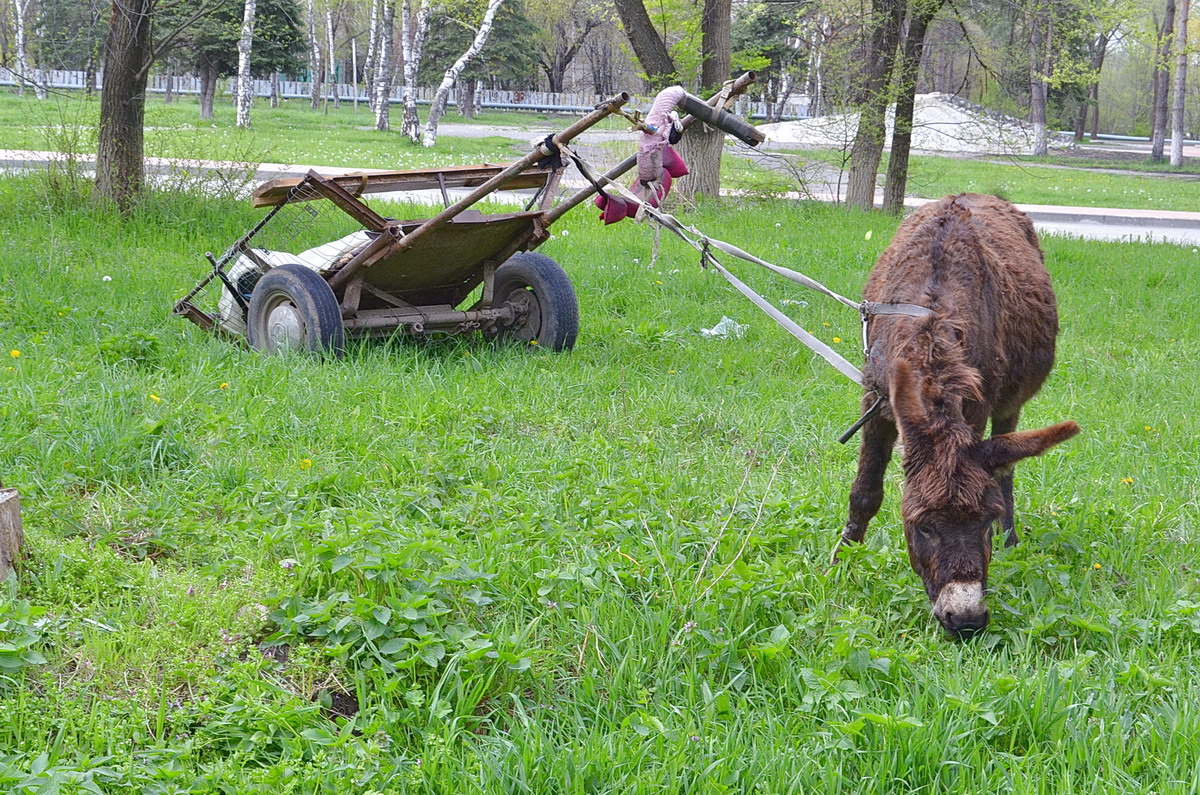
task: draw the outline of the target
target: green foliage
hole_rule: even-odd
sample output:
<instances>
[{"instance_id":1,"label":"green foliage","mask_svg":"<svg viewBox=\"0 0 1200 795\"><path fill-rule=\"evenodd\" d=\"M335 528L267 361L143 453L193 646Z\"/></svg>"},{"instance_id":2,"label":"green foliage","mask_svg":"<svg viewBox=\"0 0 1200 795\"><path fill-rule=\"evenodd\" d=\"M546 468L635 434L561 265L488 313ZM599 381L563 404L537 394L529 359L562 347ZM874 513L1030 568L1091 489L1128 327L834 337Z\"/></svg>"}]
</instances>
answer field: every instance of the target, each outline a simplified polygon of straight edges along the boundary
<instances>
[{"instance_id":1,"label":"green foliage","mask_svg":"<svg viewBox=\"0 0 1200 795\"><path fill-rule=\"evenodd\" d=\"M43 628L46 622L44 608L35 608L27 601L12 597L13 589L8 582L1 586L7 593L0 601L0 689L4 689L16 683L15 676L26 667L46 664L46 658L39 649L43 640Z\"/></svg>"},{"instance_id":2,"label":"green foliage","mask_svg":"<svg viewBox=\"0 0 1200 795\"><path fill-rule=\"evenodd\" d=\"M460 81L483 81L502 87L525 88L536 78L537 52L530 45L532 24L525 14L523 3L518 0L508 0L496 13L492 29L484 46L475 59L466 66L459 77ZM485 9L485 4L474 0L455 0L436 5L418 76L418 84L438 86L444 73L471 44Z\"/></svg>"},{"instance_id":3,"label":"green foliage","mask_svg":"<svg viewBox=\"0 0 1200 795\"><path fill-rule=\"evenodd\" d=\"M276 71L294 73L304 68L303 57L305 42L302 13L297 0L257 0L253 44L251 55L251 71L257 77L264 77ZM241 2L224 2L213 11L188 25L172 47L177 52L184 51L192 64L208 62L214 66L219 77L236 74L238 58L237 44L240 37L244 10ZM196 10L197 0L187 0L166 7L157 23L159 29L170 30L190 17Z\"/></svg>"},{"instance_id":4,"label":"green foliage","mask_svg":"<svg viewBox=\"0 0 1200 795\"><path fill-rule=\"evenodd\" d=\"M1055 374L1023 416L1023 428L1075 418L1085 433L1016 472L1021 546L996 550L990 575L993 627L970 644L946 640L906 559L898 512L899 468L890 470L885 506L865 543L829 569L856 453L832 440L857 417L859 393L697 264L694 251L665 236L657 263L644 227L601 227L592 208L562 218L541 250L566 265L579 292L584 325L571 355L531 355L469 339L356 341L342 363L260 355L213 339L166 312L207 266L199 253L222 248L262 215L241 203L156 194L127 219L80 199L56 211L26 177L0 180L0 230L8 257L0 277L0 351L19 350L0 370L0 473L21 492L29 554L15 593L0 604L1 642L40 654L8 672L0 718L0 789L22 792L856 792L1181 792L1193 789L1200 719L1200 586L1196 581L1197 387L1195 252L1183 246L1044 240L1063 319ZM734 201L698 206L686 221L853 296L894 230L895 219L808 203ZM737 273L853 360L860 323L855 312L738 265ZM136 331L159 340L150 367L100 356L101 341ZM741 340L700 336L724 314L750 326ZM315 125L293 139L321 152L342 140ZM975 163L930 161L930 167L973 180ZM417 218L430 208L379 203L385 215Z\"/></svg>"},{"instance_id":5,"label":"green foliage","mask_svg":"<svg viewBox=\"0 0 1200 795\"><path fill-rule=\"evenodd\" d=\"M131 330L119 334L109 335L100 340L99 349L102 358L111 364L127 362L142 366L154 364L161 352L161 344L157 335L137 330Z\"/></svg>"}]
</instances>

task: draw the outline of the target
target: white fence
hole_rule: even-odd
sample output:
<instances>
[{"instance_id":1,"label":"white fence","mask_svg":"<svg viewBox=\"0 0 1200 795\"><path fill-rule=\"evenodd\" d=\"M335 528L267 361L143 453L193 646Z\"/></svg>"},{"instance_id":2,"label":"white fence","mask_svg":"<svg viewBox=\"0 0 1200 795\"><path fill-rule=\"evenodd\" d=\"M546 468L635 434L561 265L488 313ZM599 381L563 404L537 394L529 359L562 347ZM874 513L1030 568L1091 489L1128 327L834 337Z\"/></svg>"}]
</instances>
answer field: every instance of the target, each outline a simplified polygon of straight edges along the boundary
<instances>
[{"instance_id":1,"label":"white fence","mask_svg":"<svg viewBox=\"0 0 1200 795\"><path fill-rule=\"evenodd\" d=\"M482 88L476 91L475 107L567 112L586 112L607 97L585 93L557 93L519 90L505 91ZM30 77L39 84L54 89L86 89L86 73L82 71L36 70ZM200 94L200 78L189 75L168 76L159 74L150 76L147 90L154 93L167 93L169 80L171 92L179 94ZM310 98L312 85L306 81L281 80L279 84L280 98ZM809 101L807 96L794 96L785 103L783 117L792 119L809 117ZM341 83L336 86L336 97L342 101L353 102L356 92L359 102L368 102L365 86ZM766 114L766 103L744 99L738 101L736 113L747 118L763 118ZM270 80L255 80L255 95L267 98L272 93ZM16 73L9 69L0 67L0 85L17 85ZM417 103L428 104L432 100L434 89L417 88ZM403 86L393 86L389 98L390 103L397 104L404 102ZM333 86L322 84L322 98L332 101L335 97ZM233 80L225 80L223 94L231 96ZM103 72L97 72L95 80L97 90L103 87ZM448 104L455 105L453 91Z\"/></svg>"}]
</instances>

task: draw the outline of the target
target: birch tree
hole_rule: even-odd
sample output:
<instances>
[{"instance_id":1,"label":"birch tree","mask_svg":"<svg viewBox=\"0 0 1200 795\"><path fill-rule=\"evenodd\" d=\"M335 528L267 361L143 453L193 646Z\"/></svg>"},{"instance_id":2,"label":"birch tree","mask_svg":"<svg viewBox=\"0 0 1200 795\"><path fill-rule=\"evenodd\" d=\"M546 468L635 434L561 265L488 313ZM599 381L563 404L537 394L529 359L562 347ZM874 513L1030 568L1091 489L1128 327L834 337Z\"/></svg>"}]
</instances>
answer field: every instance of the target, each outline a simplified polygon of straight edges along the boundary
<instances>
[{"instance_id":1,"label":"birch tree","mask_svg":"<svg viewBox=\"0 0 1200 795\"><path fill-rule=\"evenodd\" d=\"M376 53L375 70L373 81L375 92L372 101L375 112L377 130L386 131L390 129L390 97L392 81L392 46L395 11L395 0L382 0L383 5L380 24L379 45Z\"/></svg>"},{"instance_id":2,"label":"birch tree","mask_svg":"<svg viewBox=\"0 0 1200 795\"><path fill-rule=\"evenodd\" d=\"M416 88L417 76L428 32L430 10L428 0L404 0L402 15L403 77L404 81L403 104L402 133L416 143L420 141L420 124L417 108ZM413 6L415 1L418 5L414 19Z\"/></svg>"},{"instance_id":3,"label":"birch tree","mask_svg":"<svg viewBox=\"0 0 1200 795\"><path fill-rule=\"evenodd\" d=\"M336 70L335 41L335 23L332 4L327 7L325 12L327 39L327 49L328 81L332 92L335 108L340 107L340 99L338 81Z\"/></svg>"},{"instance_id":4,"label":"birch tree","mask_svg":"<svg viewBox=\"0 0 1200 795\"><path fill-rule=\"evenodd\" d=\"M315 110L319 108L320 102L321 80L321 54L319 41L317 35L317 30L315 0L307 0L307 19L309 52L310 92L311 108Z\"/></svg>"},{"instance_id":5,"label":"birch tree","mask_svg":"<svg viewBox=\"0 0 1200 795\"><path fill-rule=\"evenodd\" d=\"M364 65L364 75L366 82L366 93L371 111L375 112L375 101L374 78L376 67L376 60L379 43L380 33L379 29L380 25L379 5L381 0L370 0L370 9L368 33L368 48Z\"/></svg>"},{"instance_id":6,"label":"birch tree","mask_svg":"<svg viewBox=\"0 0 1200 795\"><path fill-rule=\"evenodd\" d=\"M17 92L18 96L24 96L26 83L29 77L29 66L27 48L27 13L30 0L13 0L13 6L17 75Z\"/></svg>"},{"instance_id":7,"label":"birch tree","mask_svg":"<svg viewBox=\"0 0 1200 795\"><path fill-rule=\"evenodd\" d=\"M1175 0L1166 0L1163 22L1159 29L1156 41L1154 70L1152 87L1151 128L1151 159L1157 162L1163 161L1166 129L1168 117L1167 108L1167 99L1169 92L1169 55L1171 51L1174 32L1176 5Z\"/></svg>"},{"instance_id":8,"label":"birch tree","mask_svg":"<svg viewBox=\"0 0 1200 795\"><path fill-rule=\"evenodd\" d=\"M251 57L253 42L256 0L245 0L241 33L237 47L239 56L238 61L238 98L236 116L236 126L240 128L250 128L250 116L254 95L254 82L251 70Z\"/></svg>"},{"instance_id":9,"label":"birch tree","mask_svg":"<svg viewBox=\"0 0 1200 795\"><path fill-rule=\"evenodd\" d=\"M450 91L459 75L469 62L476 56L486 43L494 22L496 13L504 0L488 0L483 19L471 45L466 50L445 73L432 101L421 143L426 147L435 146L438 124L444 112Z\"/></svg>"},{"instance_id":10,"label":"birch tree","mask_svg":"<svg viewBox=\"0 0 1200 795\"><path fill-rule=\"evenodd\" d=\"M1184 115L1185 111L1187 64L1189 52L1188 45L1188 24L1190 0L1178 0L1176 40L1177 60L1172 115L1172 139L1170 161L1172 167L1182 166L1183 156L1182 148L1185 135Z\"/></svg>"}]
</instances>

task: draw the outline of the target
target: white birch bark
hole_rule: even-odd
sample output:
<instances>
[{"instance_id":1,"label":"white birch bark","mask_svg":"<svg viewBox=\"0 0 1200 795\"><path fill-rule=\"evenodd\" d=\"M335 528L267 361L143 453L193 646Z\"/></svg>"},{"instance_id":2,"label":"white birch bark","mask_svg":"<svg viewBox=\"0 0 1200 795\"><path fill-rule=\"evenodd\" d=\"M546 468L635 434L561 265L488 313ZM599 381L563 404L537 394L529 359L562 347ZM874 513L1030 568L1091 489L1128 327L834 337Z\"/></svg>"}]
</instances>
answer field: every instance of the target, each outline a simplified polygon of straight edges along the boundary
<instances>
[{"instance_id":1,"label":"white birch bark","mask_svg":"<svg viewBox=\"0 0 1200 795\"><path fill-rule=\"evenodd\" d=\"M1172 138L1170 158L1170 166L1175 167L1181 166L1183 161L1183 143L1185 135L1185 110L1188 49L1188 24L1190 0L1177 0L1177 19L1176 45L1178 50L1172 113Z\"/></svg>"},{"instance_id":2,"label":"white birch bark","mask_svg":"<svg viewBox=\"0 0 1200 795\"><path fill-rule=\"evenodd\" d=\"M379 6L380 0L371 0L368 36L368 48L364 65L364 76L366 83L366 92L370 109L374 112L375 108L374 90L374 79L380 34L379 29Z\"/></svg>"},{"instance_id":3,"label":"white birch bark","mask_svg":"<svg viewBox=\"0 0 1200 795\"><path fill-rule=\"evenodd\" d=\"M382 17L380 28L379 44L376 54L374 81L375 94L372 98L376 121L376 129L382 131L390 130L390 96L392 80L391 57L395 10L395 0L383 0Z\"/></svg>"},{"instance_id":4,"label":"white birch bark","mask_svg":"<svg viewBox=\"0 0 1200 795\"><path fill-rule=\"evenodd\" d=\"M321 70L321 53L316 31L316 17L315 0L308 0L307 7L307 15L309 46L309 60L311 97L311 108L315 110L319 108L320 98Z\"/></svg>"},{"instance_id":5,"label":"white birch bark","mask_svg":"<svg viewBox=\"0 0 1200 795\"><path fill-rule=\"evenodd\" d=\"M482 23L471 45L445 73L444 77L432 101L421 144L426 147L432 147L436 144L437 129L440 118L444 112L450 90L462 71L484 46L492 28L496 13L504 0L489 0Z\"/></svg>"},{"instance_id":6,"label":"white birch bark","mask_svg":"<svg viewBox=\"0 0 1200 795\"><path fill-rule=\"evenodd\" d=\"M14 0L13 8L15 27L15 34L17 94L24 97L25 85L29 76L29 68L27 50L26 15L28 8L29 0Z\"/></svg>"},{"instance_id":7,"label":"white birch bark","mask_svg":"<svg viewBox=\"0 0 1200 795\"><path fill-rule=\"evenodd\" d=\"M332 92L335 108L340 107L340 99L336 69L334 25L332 6L326 9L327 38L328 48L328 81Z\"/></svg>"},{"instance_id":8,"label":"white birch bark","mask_svg":"<svg viewBox=\"0 0 1200 795\"><path fill-rule=\"evenodd\" d=\"M405 0L402 12L402 36L404 60L403 68L404 88L403 94L404 106L402 124L402 134L411 139L415 143L420 141L420 123L417 108L416 86L417 76L429 25L429 10L428 0L421 1L414 21L412 11L412 0Z\"/></svg>"},{"instance_id":9,"label":"white birch bark","mask_svg":"<svg viewBox=\"0 0 1200 795\"><path fill-rule=\"evenodd\" d=\"M238 51L238 81L236 126L242 128L250 128L250 116L254 95L254 82L251 73L251 59L256 7L256 0L245 0L243 22L237 47Z\"/></svg>"}]
</instances>

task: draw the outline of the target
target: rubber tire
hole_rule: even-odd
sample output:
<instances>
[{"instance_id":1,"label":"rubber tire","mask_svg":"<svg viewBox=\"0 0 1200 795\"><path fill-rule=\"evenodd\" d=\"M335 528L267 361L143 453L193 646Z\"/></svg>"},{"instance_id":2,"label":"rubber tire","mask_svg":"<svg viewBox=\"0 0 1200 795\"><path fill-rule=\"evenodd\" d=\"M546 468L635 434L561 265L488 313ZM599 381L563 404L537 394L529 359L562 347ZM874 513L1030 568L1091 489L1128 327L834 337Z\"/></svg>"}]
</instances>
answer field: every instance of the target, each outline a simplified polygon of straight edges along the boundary
<instances>
[{"instance_id":1,"label":"rubber tire","mask_svg":"<svg viewBox=\"0 0 1200 795\"><path fill-rule=\"evenodd\" d=\"M313 270L298 264L285 264L268 270L256 284L250 298L247 315L247 335L250 345L255 349L269 353L276 353L286 350L271 337L267 326L270 312L285 303L290 303L300 323L300 343L296 349L339 357L343 356L345 334L339 305L333 292L323 277Z\"/></svg>"},{"instance_id":2,"label":"rubber tire","mask_svg":"<svg viewBox=\"0 0 1200 795\"><path fill-rule=\"evenodd\" d=\"M571 349L575 343L579 326L579 313L577 296L568 276L562 267L549 257L535 252L522 252L511 257L496 270L495 277L493 306L500 307L510 300L515 292L522 290L530 292L536 303L536 311L530 314L523 326L500 328L497 341L523 342L528 343L536 341L537 346L558 352Z\"/></svg>"}]
</instances>

